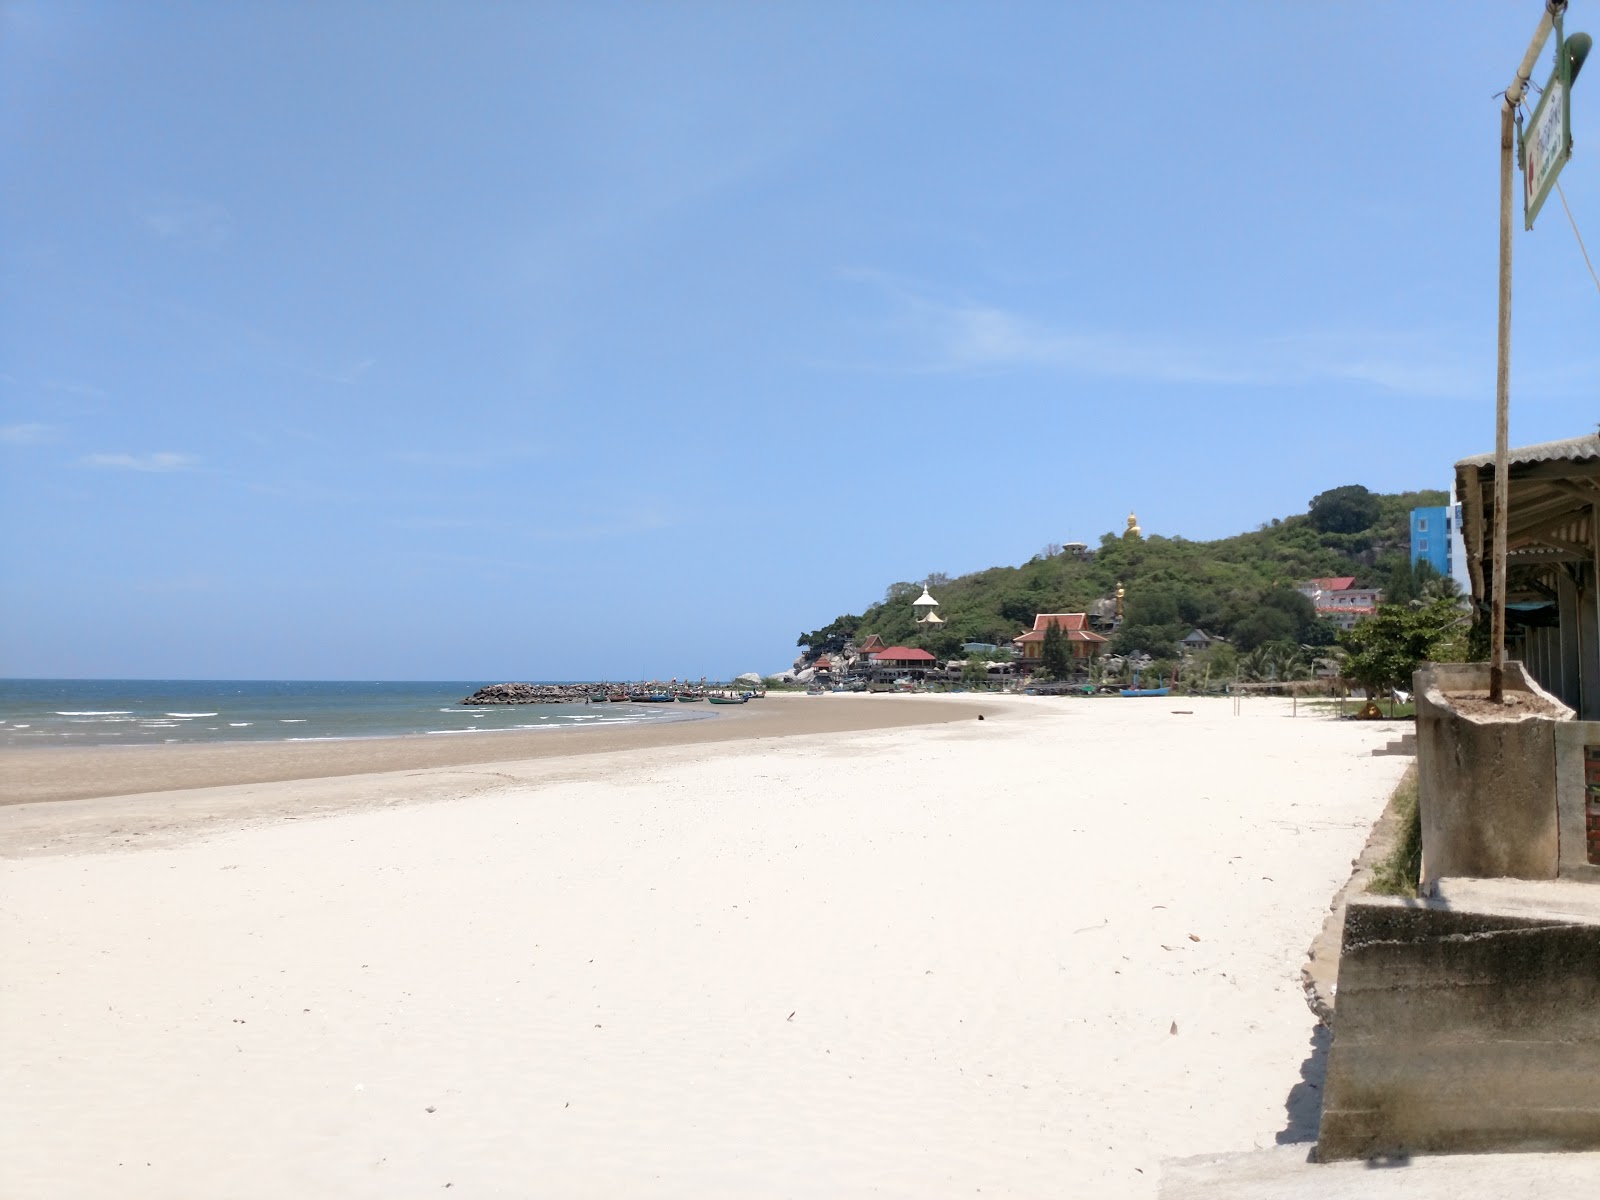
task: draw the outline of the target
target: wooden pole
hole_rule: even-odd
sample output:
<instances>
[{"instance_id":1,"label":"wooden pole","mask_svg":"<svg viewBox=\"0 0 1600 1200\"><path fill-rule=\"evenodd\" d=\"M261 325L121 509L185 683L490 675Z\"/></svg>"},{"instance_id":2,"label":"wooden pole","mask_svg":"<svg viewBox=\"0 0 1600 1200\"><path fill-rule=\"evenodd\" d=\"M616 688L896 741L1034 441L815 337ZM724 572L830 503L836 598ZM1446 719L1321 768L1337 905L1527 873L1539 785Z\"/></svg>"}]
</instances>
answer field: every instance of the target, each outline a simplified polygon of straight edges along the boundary
<instances>
[{"instance_id":1,"label":"wooden pole","mask_svg":"<svg viewBox=\"0 0 1600 1200\"><path fill-rule=\"evenodd\" d=\"M1506 529L1509 482L1509 366L1511 314L1514 121L1516 110L1524 94L1534 63L1553 29L1554 17L1566 9L1566 0L1547 0L1541 20L1510 86L1505 93L1501 109L1498 343L1496 379L1496 438L1493 519L1493 545L1489 698L1492 703L1503 703L1503 678L1507 581L1507 544Z\"/></svg>"},{"instance_id":2,"label":"wooden pole","mask_svg":"<svg viewBox=\"0 0 1600 1200\"><path fill-rule=\"evenodd\" d=\"M1489 702L1503 704L1503 676L1505 628L1508 487L1509 405L1509 369L1512 263L1512 198L1514 131L1514 105L1508 91L1501 115L1498 341L1496 379L1496 437L1493 518L1493 546L1490 668L1489 673Z\"/></svg>"}]
</instances>

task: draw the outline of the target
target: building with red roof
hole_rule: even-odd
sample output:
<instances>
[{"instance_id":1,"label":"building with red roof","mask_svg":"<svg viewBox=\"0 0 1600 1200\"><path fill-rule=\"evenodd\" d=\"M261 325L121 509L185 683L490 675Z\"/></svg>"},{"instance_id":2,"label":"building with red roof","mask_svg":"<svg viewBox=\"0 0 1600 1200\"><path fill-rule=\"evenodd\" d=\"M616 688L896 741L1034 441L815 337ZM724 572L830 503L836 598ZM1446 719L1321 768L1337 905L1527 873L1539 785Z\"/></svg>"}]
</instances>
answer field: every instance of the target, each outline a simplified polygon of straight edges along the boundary
<instances>
[{"instance_id":1,"label":"building with red roof","mask_svg":"<svg viewBox=\"0 0 1600 1200\"><path fill-rule=\"evenodd\" d=\"M925 650L903 646L893 646L874 653L870 659L873 677L881 679L909 678L923 678L927 672L938 670L939 664L935 656Z\"/></svg>"},{"instance_id":2,"label":"building with red roof","mask_svg":"<svg viewBox=\"0 0 1600 1200\"><path fill-rule=\"evenodd\" d=\"M1356 577L1319 577L1298 584L1296 590L1311 600L1319 616L1332 621L1343 629L1351 629L1361 619L1375 614L1382 597L1381 588L1355 588Z\"/></svg>"},{"instance_id":3,"label":"building with red roof","mask_svg":"<svg viewBox=\"0 0 1600 1200\"><path fill-rule=\"evenodd\" d=\"M887 665L923 665L936 662L935 656L926 650L901 646L893 646L880 651L873 655L873 661Z\"/></svg>"},{"instance_id":4,"label":"building with red roof","mask_svg":"<svg viewBox=\"0 0 1600 1200\"><path fill-rule=\"evenodd\" d=\"M1085 664L1099 653L1101 647L1109 639L1088 629L1088 618L1086 613L1048 613L1036 615L1033 629L1022 634L1014 641L1021 651L1024 664L1038 664L1042 659L1043 645L1046 633L1052 627L1062 630L1071 646L1074 660Z\"/></svg>"}]
</instances>

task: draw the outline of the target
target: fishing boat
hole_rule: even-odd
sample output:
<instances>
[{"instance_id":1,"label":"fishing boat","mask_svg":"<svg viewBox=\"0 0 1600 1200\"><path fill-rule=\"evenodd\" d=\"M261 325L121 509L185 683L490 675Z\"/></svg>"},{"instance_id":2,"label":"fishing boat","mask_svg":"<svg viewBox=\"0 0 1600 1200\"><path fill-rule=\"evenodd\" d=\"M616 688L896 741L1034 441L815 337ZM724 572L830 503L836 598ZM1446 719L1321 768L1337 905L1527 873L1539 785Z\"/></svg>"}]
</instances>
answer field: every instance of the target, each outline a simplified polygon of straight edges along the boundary
<instances>
[{"instance_id":1,"label":"fishing boat","mask_svg":"<svg viewBox=\"0 0 1600 1200\"><path fill-rule=\"evenodd\" d=\"M748 702L748 696L741 696L711 695L706 698L709 703L713 704L722 705L743 704Z\"/></svg>"},{"instance_id":2,"label":"fishing boat","mask_svg":"<svg viewBox=\"0 0 1600 1200\"><path fill-rule=\"evenodd\" d=\"M675 696L676 701L681 703L694 702L698 702L706 699L705 695L697 693L683 692L677 692Z\"/></svg>"},{"instance_id":3,"label":"fishing boat","mask_svg":"<svg viewBox=\"0 0 1600 1200\"><path fill-rule=\"evenodd\" d=\"M1120 690L1120 695L1124 697L1160 697L1169 696L1172 688L1165 686L1156 688L1128 688Z\"/></svg>"},{"instance_id":4,"label":"fishing boat","mask_svg":"<svg viewBox=\"0 0 1600 1200\"><path fill-rule=\"evenodd\" d=\"M653 692L634 697L636 702L649 703L668 703L674 701L674 697L671 693L657 692Z\"/></svg>"},{"instance_id":5,"label":"fishing boat","mask_svg":"<svg viewBox=\"0 0 1600 1200\"><path fill-rule=\"evenodd\" d=\"M624 692L609 693L605 698L608 702L615 703L623 703L628 702L630 698L628 694Z\"/></svg>"}]
</instances>

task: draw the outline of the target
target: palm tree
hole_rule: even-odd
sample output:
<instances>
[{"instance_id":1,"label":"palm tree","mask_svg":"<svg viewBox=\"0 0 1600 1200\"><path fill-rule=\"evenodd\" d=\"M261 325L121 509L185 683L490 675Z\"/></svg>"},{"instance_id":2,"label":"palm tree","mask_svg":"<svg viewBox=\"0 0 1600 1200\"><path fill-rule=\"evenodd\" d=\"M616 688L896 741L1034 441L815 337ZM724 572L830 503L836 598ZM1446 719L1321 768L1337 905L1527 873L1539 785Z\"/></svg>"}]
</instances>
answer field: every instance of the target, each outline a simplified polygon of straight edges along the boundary
<instances>
[{"instance_id":1,"label":"palm tree","mask_svg":"<svg viewBox=\"0 0 1600 1200\"><path fill-rule=\"evenodd\" d=\"M1300 647L1284 645L1277 648L1272 660L1275 676L1279 681L1286 682L1309 678L1310 674L1310 662Z\"/></svg>"},{"instance_id":2,"label":"palm tree","mask_svg":"<svg viewBox=\"0 0 1600 1200\"><path fill-rule=\"evenodd\" d=\"M1238 678L1243 681L1252 682L1263 682L1272 677L1273 669L1272 652L1265 646L1258 646L1240 656L1238 663Z\"/></svg>"}]
</instances>

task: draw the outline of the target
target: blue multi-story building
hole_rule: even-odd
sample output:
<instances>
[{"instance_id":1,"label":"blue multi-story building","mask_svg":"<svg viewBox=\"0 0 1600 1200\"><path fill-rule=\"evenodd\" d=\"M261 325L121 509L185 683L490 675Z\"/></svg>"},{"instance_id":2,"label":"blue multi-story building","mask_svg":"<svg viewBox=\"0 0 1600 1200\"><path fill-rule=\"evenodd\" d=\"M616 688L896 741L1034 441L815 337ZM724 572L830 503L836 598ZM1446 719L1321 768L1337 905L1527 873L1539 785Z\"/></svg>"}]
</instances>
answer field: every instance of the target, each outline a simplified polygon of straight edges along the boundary
<instances>
[{"instance_id":1,"label":"blue multi-story building","mask_svg":"<svg viewBox=\"0 0 1600 1200\"><path fill-rule=\"evenodd\" d=\"M1453 542L1456 531L1453 508L1449 506L1433 506L1412 509L1410 515L1410 560L1413 566L1425 559L1440 576L1453 576L1454 561Z\"/></svg>"}]
</instances>

